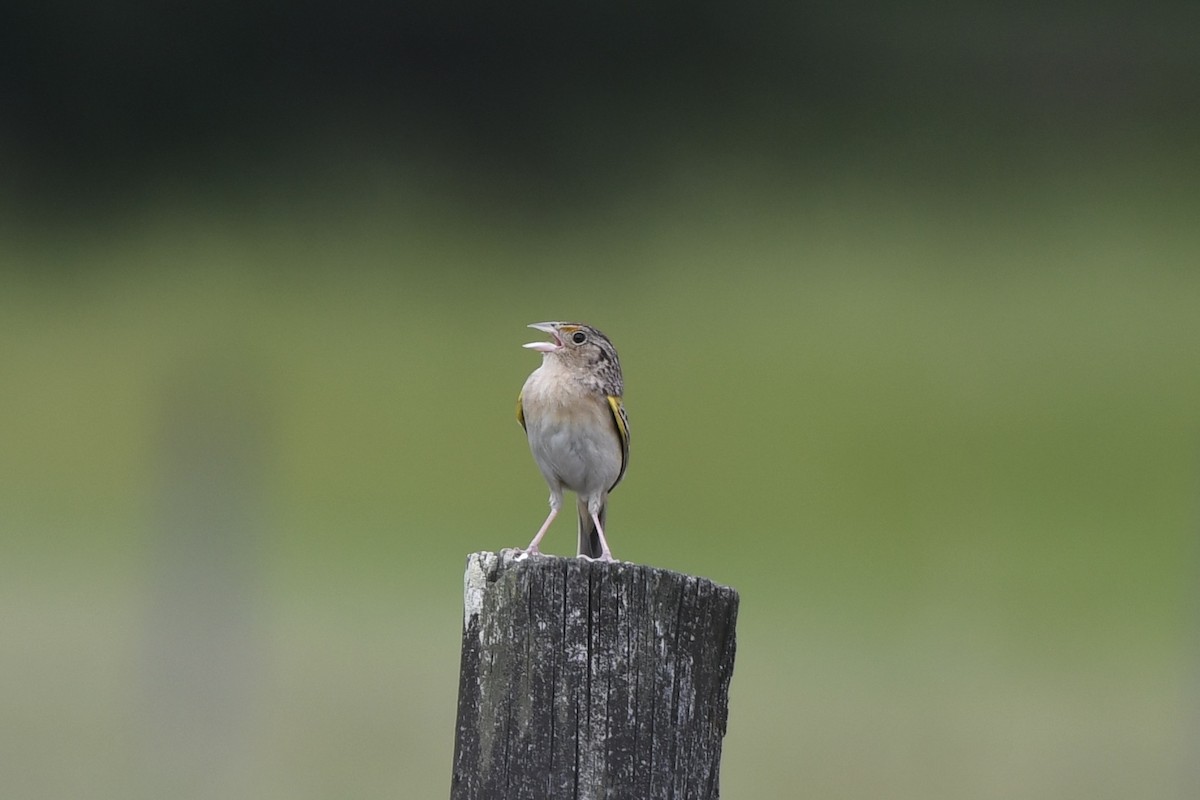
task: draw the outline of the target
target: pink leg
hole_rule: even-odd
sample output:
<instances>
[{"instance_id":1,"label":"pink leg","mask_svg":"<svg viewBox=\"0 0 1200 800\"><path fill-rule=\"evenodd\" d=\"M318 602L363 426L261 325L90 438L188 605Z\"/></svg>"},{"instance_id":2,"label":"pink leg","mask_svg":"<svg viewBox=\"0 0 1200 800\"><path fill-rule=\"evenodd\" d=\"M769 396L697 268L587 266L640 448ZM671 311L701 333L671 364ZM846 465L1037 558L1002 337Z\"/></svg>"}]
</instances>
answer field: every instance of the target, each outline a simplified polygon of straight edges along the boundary
<instances>
[{"instance_id":1,"label":"pink leg","mask_svg":"<svg viewBox=\"0 0 1200 800\"><path fill-rule=\"evenodd\" d=\"M598 560L610 562L615 561L605 538L604 532L596 512L592 512L591 516L596 528L597 533L600 541L602 552Z\"/></svg>"},{"instance_id":2,"label":"pink leg","mask_svg":"<svg viewBox=\"0 0 1200 800\"><path fill-rule=\"evenodd\" d=\"M523 552L529 555L535 555L540 554L539 544L557 515L559 509L556 507L552 507L550 513L533 539Z\"/></svg>"}]
</instances>

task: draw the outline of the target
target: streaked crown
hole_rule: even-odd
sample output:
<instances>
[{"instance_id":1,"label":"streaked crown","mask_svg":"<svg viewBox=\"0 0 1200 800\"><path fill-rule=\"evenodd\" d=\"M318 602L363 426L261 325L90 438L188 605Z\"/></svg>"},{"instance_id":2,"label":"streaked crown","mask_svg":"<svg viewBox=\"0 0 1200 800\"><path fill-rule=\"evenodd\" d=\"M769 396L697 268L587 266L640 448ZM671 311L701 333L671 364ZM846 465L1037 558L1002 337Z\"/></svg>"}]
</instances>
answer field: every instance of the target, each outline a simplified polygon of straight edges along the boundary
<instances>
[{"instance_id":1,"label":"streaked crown","mask_svg":"<svg viewBox=\"0 0 1200 800\"><path fill-rule=\"evenodd\" d=\"M547 360L553 358L595 384L597 389L609 395L623 396L623 379L619 360L615 347L605 334L593 326L576 322L546 322L532 324L528 327L549 333L555 341L530 343L524 346L542 352Z\"/></svg>"}]
</instances>

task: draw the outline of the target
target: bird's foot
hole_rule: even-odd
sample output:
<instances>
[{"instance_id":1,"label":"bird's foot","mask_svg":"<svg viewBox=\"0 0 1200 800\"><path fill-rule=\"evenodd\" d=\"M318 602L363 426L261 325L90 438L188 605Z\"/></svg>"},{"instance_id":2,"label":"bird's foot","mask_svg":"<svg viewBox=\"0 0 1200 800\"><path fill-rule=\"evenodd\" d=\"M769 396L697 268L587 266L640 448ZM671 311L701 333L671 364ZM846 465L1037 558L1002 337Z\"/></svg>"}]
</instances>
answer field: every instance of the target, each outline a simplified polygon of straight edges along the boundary
<instances>
[{"instance_id":1,"label":"bird's foot","mask_svg":"<svg viewBox=\"0 0 1200 800\"><path fill-rule=\"evenodd\" d=\"M530 557L543 555L537 545L532 545L524 549L518 548L513 548L513 551L516 553L515 560L519 561Z\"/></svg>"}]
</instances>

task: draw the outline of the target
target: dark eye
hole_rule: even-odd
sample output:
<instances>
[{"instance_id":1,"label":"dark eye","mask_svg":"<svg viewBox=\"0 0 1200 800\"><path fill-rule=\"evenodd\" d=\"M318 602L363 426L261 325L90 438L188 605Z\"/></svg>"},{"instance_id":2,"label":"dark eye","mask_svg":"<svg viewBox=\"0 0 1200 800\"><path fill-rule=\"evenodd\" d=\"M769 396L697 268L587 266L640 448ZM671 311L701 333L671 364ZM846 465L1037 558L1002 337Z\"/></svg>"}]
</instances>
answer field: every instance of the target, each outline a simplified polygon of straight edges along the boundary
<instances>
[{"instance_id":1,"label":"dark eye","mask_svg":"<svg viewBox=\"0 0 1200 800\"><path fill-rule=\"evenodd\" d=\"M585 342L587 338L585 333L580 331L573 334L572 341L576 344L581 344Z\"/></svg>"}]
</instances>

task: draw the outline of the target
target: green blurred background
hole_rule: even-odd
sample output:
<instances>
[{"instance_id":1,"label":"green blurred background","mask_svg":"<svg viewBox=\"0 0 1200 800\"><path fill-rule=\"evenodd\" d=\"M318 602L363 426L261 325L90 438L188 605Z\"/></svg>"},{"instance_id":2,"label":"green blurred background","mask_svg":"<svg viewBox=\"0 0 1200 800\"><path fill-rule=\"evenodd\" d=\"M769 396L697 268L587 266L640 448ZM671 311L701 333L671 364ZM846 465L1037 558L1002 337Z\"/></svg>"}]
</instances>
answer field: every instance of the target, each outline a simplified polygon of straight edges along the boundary
<instances>
[{"instance_id":1,"label":"green blurred background","mask_svg":"<svg viewBox=\"0 0 1200 800\"><path fill-rule=\"evenodd\" d=\"M644 4L92 3L7 4L0 17L0 791L12 798L427 798L449 793L465 554L525 544L545 514L545 491L512 413L516 393L536 359L527 322L575 318L605 329L622 353L634 440L630 472L610 505L610 539L619 558L707 576L743 593L722 783L726 798L1177 798L1197 796L1196 536L1200 329L1200 5L1179 4ZM573 525L554 527L546 549L571 554Z\"/></svg>"}]
</instances>

